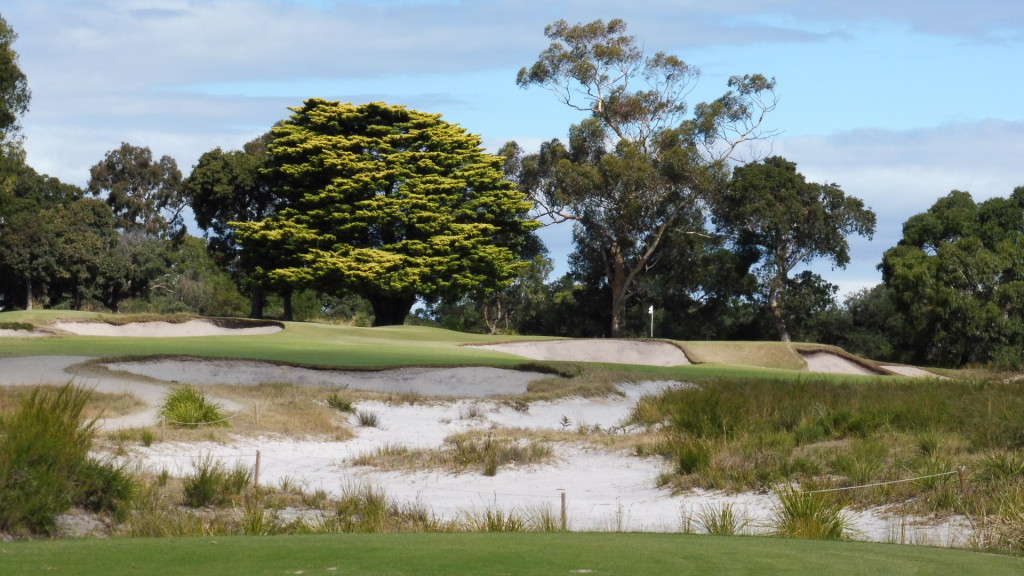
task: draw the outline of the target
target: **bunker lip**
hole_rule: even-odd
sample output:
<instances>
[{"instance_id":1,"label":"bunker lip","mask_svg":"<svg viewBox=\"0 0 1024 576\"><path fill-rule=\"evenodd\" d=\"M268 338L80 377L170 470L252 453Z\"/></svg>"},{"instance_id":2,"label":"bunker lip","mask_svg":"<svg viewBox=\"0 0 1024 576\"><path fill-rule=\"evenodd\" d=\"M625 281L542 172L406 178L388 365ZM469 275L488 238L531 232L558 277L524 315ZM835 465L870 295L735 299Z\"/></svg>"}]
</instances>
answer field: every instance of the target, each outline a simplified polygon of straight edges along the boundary
<instances>
[{"instance_id":1,"label":"bunker lip","mask_svg":"<svg viewBox=\"0 0 1024 576\"><path fill-rule=\"evenodd\" d=\"M691 364L682 349L670 342L653 340L605 339L571 339L569 340L541 340L482 345L477 345L478 348L502 352L541 361L597 362L607 363L671 367Z\"/></svg>"},{"instance_id":2,"label":"bunker lip","mask_svg":"<svg viewBox=\"0 0 1024 576\"><path fill-rule=\"evenodd\" d=\"M285 325L279 322L221 318L207 318L205 319L193 319L182 322L174 322L160 321L127 323L118 325L104 322L60 321L54 323L54 328L69 333L82 336L134 337L149 338L167 338L235 335L269 335L281 331Z\"/></svg>"}]
</instances>

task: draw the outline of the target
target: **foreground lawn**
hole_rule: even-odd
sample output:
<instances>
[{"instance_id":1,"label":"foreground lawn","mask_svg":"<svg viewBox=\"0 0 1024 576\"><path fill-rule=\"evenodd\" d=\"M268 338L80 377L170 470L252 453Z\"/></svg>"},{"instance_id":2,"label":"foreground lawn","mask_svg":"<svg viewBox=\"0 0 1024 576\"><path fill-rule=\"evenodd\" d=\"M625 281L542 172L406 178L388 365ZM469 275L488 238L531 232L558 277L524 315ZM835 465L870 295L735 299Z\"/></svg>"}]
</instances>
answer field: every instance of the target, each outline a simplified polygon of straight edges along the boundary
<instances>
[{"instance_id":1,"label":"foreground lawn","mask_svg":"<svg viewBox=\"0 0 1024 576\"><path fill-rule=\"evenodd\" d=\"M725 537L655 534L563 533L353 535L45 541L0 544L0 562L4 576L35 574L101 574L105 576L144 574L207 576L230 574L263 575L299 574L350 575L484 575L575 574L669 576L707 574L754 575L773 574L842 575L865 574L909 575L950 574L1021 575L1024 571L1024 558L966 551L852 542L830 542L753 537Z\"/></svg>"}]
</instances>

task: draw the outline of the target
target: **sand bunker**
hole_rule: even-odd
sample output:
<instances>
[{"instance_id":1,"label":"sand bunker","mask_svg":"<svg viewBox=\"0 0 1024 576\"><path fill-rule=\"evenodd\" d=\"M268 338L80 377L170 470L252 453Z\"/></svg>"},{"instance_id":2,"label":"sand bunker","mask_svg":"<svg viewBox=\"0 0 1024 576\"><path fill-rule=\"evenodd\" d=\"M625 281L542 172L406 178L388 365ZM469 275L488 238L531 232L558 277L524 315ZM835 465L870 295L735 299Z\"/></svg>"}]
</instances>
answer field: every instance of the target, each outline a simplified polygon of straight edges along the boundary
<instances>
[{"instance_id":1,"label":"sand bunker","mask_svg":"<svg viewBox=\"0 0 1024 576\"><path fill-rule=\"evenodd\" d=\"M581 339L577 340L562 340L528 341L480 346L480 348L502 352L536 360L553 361L598 362L635 365L668 366L690 365L689 360L681 349L668 342L630 340Z\"/></svg>"},{"instance_id":2,"label":"sand bunker","mask_svg":"<svg viewBox=\"0 0 1024 576\"><path fill-rule=\"evenodd\" d=\"M871 375L880 375L881 372L873 370L837 354L821 351L823 352L803 352L801 353L807 364L807 372L846 374Z\"/></svg>"},{"instance_id":3,"label":"sand bunker","mask_svg":"<svg viewBox=\"0 0 1024 576\"><path fill-rule=\"evenodd\" d=\"M282 326L278 324L246 325L247 324L223 325L207 320L190 320L182 323L156 322L143 322L118 325L101 322L58 322L54 324L55 328L78 335L87 336L147 337L161 338L233 335L268 335L282 330Z\"/></svg>"},{"instance_id":4,"label":"sand bunker","mask_svg":"<svg viewBox=\"0 0 1024 576\"><path fill-rule=\"evenodd\" d=\"M947 377L933 373L923 369L911 366L899 365L883 365L882 368L888 371L899 375L911 377L936 378L944 379Z\"/></svg>"},{"instance_id":5,"label":"sand bunker","mask_svg":"<svg viewBox=\"0 0 1024 576\"><path fill-rule=\"evenodd\" d=\"M278 365L265 362L231 360L169 359L152 361L111 363L106 366L112 370L145 376L173 383L186 383L198 385L228 384L249 385L284 382L299 385L336 387L402 394L406 393L450 397L482 397L524 394L531 381L553 377L549 374L485 367L437 368L405 368L371 371L316 369Z\"/></svg>"}]
</instances>

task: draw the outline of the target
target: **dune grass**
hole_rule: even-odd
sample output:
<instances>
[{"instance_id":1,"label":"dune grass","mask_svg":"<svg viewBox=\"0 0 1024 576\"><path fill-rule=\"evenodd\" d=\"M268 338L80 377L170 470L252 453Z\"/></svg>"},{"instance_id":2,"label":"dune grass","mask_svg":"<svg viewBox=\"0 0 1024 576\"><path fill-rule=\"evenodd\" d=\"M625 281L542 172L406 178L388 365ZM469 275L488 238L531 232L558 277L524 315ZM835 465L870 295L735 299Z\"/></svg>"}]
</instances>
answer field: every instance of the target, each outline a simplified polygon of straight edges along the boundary
<instances>
[{"instance_id":1,"label":"dune grass","mask_svg":"<svg viewBox=\"0 0 1024 576\"><path fill-rule=\"evenodd\" d=\"M5 576L47 573L123 575L157 572L166 576L201 576L231 574L269 575L288 574L434 575L507 574L641 574L652 576L711 574L752 575L770 574L817 575L879 574L896 575L958 574L1019 575L1024 571L1023 558L919 547L747 537L647 534L559 533L485 533L429 534L359 534L279 537L222 537L91 540L0 543Z\"/></svg>"}]
</instances>

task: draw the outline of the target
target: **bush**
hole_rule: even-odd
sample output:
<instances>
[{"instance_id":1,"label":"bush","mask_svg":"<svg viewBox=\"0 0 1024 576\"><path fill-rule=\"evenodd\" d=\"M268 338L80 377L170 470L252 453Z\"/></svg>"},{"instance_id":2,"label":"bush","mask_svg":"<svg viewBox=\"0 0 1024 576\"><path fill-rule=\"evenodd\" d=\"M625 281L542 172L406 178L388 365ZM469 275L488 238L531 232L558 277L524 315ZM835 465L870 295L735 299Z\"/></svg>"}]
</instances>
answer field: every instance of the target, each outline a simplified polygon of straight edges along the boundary
<instances>
[{"instance_id":1,"label":"bush","mask_svg":"<svg viewBox=\"0 0 1024 576\"><path fill-rule=\"evenodd\" d=\"M94 421L85 421L81 413L91 392L70 383L60 388L35 388L13 412L0 419L0 532L52 534L55 529L55 518L78 502L82 494L81 478L89 476L90 461L88 455L94 436Z\"/></svg>"},{"instance_id":2,"label":"bush","mask_svg":"<svg viewBox=\"0 0 1024 576\"><path fill-rule=\"evenodd\" d=\"M192 386L186 385L169 393L159 410L159 414L168 423L183 428L195 428L203 425L216 426L229 426L220 406L212 402L201 392Z\"/></svg>"},{"instance_id":3,"label":"bush","mask_svg":"<svg viewBox=\"0 0 1024 576\"><path fill-rule=\"evenodd\" d=\"M120 519L124 518L127 505L130 501L136 488L135 480L126 472L123 465L119 465L109 460L88 459L84 464L77 479L77 504L94 513L109 513Z\"/></svg>"}]
</instances>

